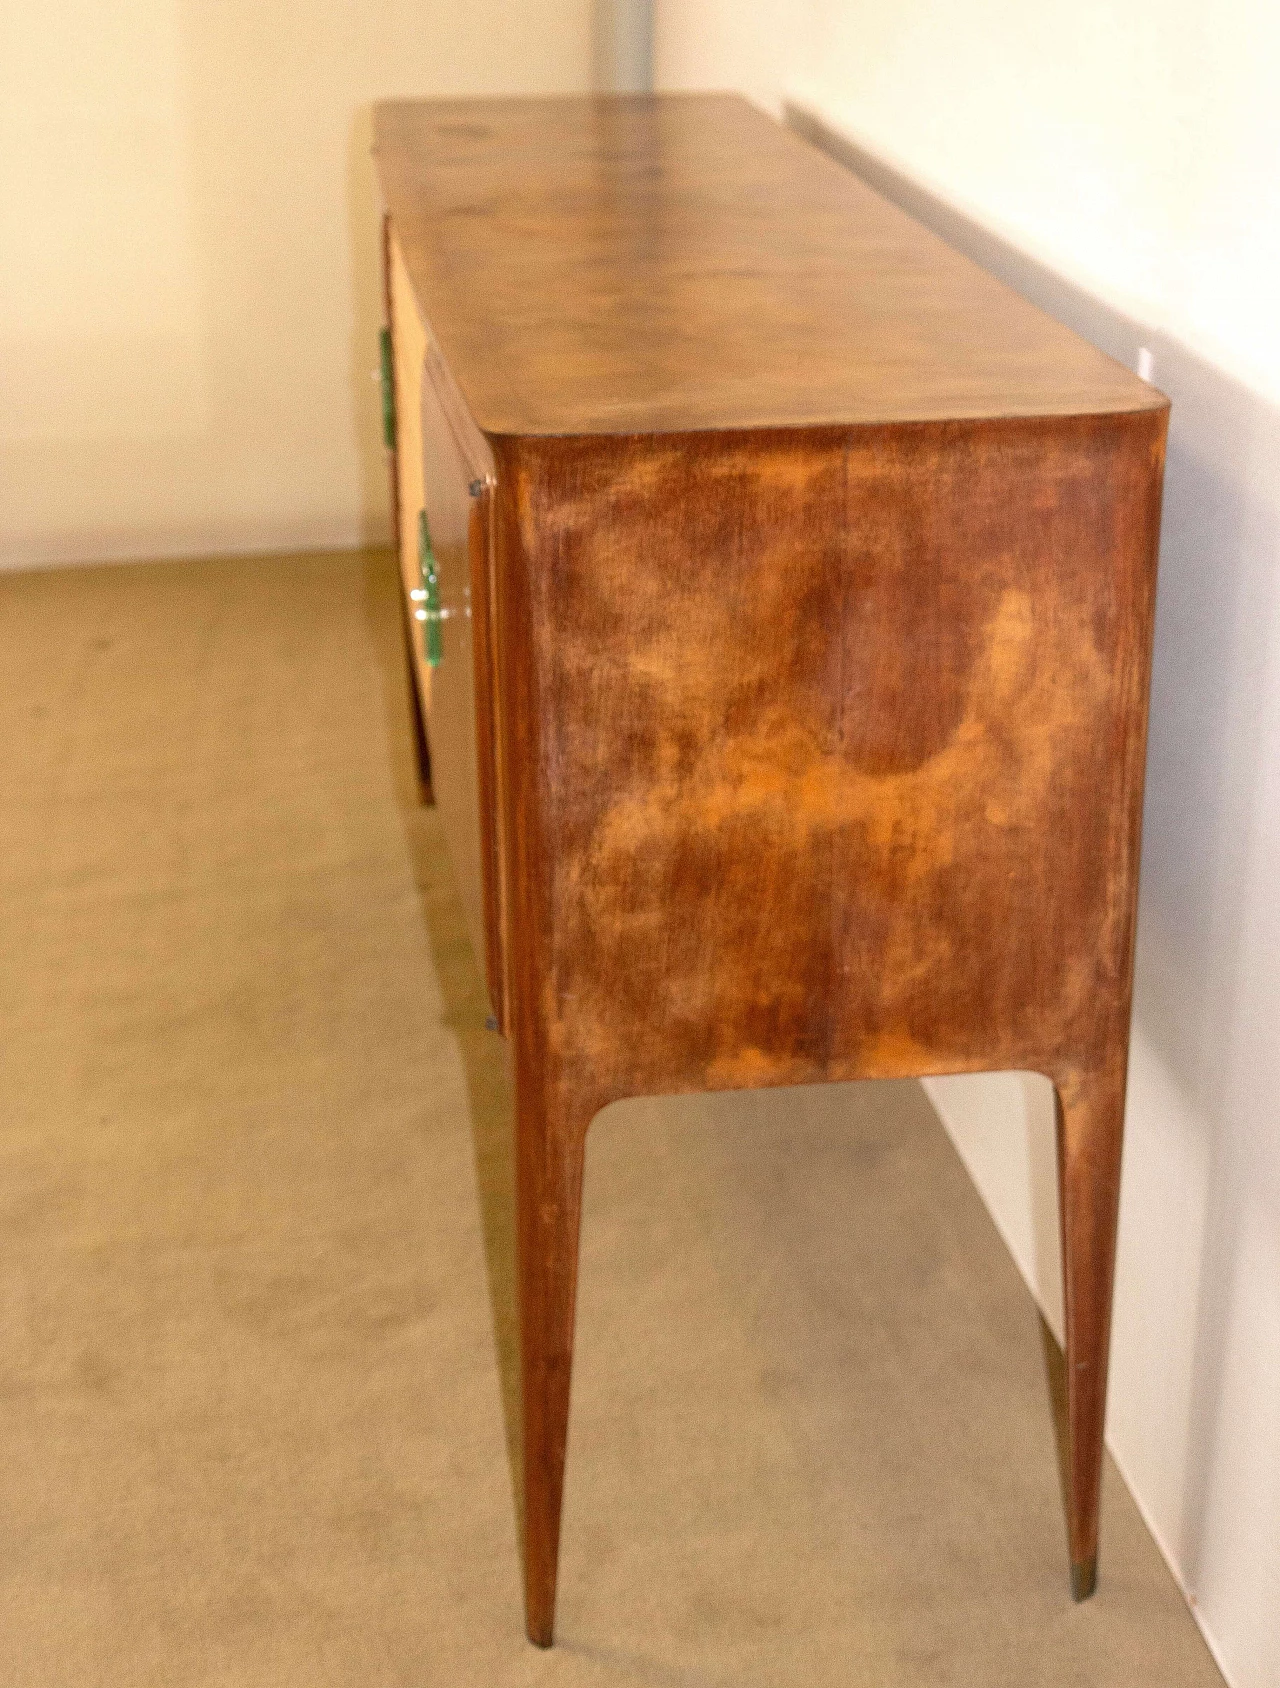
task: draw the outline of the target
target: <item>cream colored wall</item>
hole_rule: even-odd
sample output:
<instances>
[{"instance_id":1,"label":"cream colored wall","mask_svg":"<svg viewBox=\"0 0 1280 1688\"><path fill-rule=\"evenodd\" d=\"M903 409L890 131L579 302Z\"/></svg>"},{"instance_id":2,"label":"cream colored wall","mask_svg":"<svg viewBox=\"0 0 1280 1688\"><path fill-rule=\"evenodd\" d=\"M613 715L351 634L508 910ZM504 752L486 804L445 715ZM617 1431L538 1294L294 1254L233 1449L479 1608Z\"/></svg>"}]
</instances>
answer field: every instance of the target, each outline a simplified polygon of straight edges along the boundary
<instances>
[{"instance_id":1,"label":"cream colored wall","mask_svg":"<svg viewBox=\"0 0 1280 1688\"><path fill-rule=\"evenodd\" d=\"M584 90L591 80L592 0L373 0L279 0L269 5L243 0L47 0L39 6L6 6L0 24L0 564L355 544L387 533L387 484L369 375L380 308L374 183L369 158L369 103L384 95Z\"/></svg>"},{"instance_id":2,"label":"cream colored wall","mask_svg":"<svg viewBox=\"0 0 1280 1688\"><path fill-rule=\"evenodd\" d=\"M1280 121L1275 78L1280 62L1280 13L1270 0L1076 0L1067 16L1058 8L1005 0L657 0L656 75L660 87L733 85L778 112L784 97L811 94L833 116L901 159L979 217L1114 303L1174 330L1224 367L1280 397L1280 315L1273 307L1280 268L1280 204L1276 184Z\"/></svg>"},{"instance_id":3,"label":"cream colored wall","mask_svg":"<svg viewBox=\"0 0 1280 1688\"><path fill-rule=\"evenodd\" d=\"M1134 1019L1107 1439L1183 1585L1230 1681L1242 1688L1280 1685L1280 726L1280 244L1280 14L1258 0L1081 0L1069 9L995 0L658 0L654 55L658 86L736 86L818 135L852 167L1062 319L1133 365L1141 347L1154 354L1154 379L1173 399L1160 579ZM1051 1100L1045 1081L1012 1076L931 1082L931 1094L1017 1260L1059 1330L1061 1292Z\"/></svg>"}]
</instances>

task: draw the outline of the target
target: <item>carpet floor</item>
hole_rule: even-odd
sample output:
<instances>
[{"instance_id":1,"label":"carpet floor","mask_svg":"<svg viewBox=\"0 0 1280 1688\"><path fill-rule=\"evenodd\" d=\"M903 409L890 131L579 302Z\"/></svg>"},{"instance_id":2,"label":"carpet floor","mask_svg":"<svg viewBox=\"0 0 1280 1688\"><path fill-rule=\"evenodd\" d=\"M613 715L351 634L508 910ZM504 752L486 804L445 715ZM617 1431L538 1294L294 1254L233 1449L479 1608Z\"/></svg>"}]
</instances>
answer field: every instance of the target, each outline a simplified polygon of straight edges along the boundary
<instances>
[{"instance_id":1,"label":"carpet floor","mask_svg":"<svg viewBox=\"0 0 1280 1688\"><path fill-rule=\"evenodd\" d=\"M590 1131L557 1649L541 1654L523 1640L515 1496L516 1355L506 1046L490 1032L436 816L416 803L393 562L381 552L68 570L0 578L0 1680L25 1688L362 1688L542 1684L1198 1687L1221 1682L1172 1578L1114 1469L1106 1471L1100 1591L1072 1606L1053 1415L1061 1365L1021 1281L919 1086L860 1085L617 1104Z\"/></svg>"}]
</instances>

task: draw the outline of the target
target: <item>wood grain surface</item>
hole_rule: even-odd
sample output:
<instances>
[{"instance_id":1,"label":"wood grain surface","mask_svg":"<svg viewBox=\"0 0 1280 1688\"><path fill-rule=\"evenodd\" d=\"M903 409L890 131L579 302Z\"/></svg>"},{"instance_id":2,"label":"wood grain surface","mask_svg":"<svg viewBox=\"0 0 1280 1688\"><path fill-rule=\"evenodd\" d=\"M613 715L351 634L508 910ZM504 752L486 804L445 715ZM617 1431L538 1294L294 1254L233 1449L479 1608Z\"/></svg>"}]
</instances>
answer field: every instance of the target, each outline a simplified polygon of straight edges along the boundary
<instances>
[{"instance_id":1,"label":"wood grain surface","mask_svg":"<svg viewBox=\"0 0 1280 1688\"><path fill-rule=\"evenodd\" d=\"M486 831L486 955L514 1048L523 1395L526 1612L531 1639L551 1643L570 1386L584 1144L594 1114L623 1096L1017 1068L1047 1073L1058 1092L1070 1445L1067 1508L1073 1594L1088 1595L1094 1579L1167 400L994 282L824 159L733 98L397 103L378 110L382 179L439 392L492 454L484 536L471 535L472 594L485 626L473 652Z\"/></svg>"},{"instance_id":2,"label":"wood grain surface","mask_svg":"<svg viewBox=\"0 0 1280 1688\"><path fill-rule=\"evenodd\" d=\"M1163 401L1149 386L1020 298L807 144L733 95L388 102L375 108L375 147L383 189L416 294L479 428L490 434L616 433L1156 409Z\"/></svg>"}]
</instances>

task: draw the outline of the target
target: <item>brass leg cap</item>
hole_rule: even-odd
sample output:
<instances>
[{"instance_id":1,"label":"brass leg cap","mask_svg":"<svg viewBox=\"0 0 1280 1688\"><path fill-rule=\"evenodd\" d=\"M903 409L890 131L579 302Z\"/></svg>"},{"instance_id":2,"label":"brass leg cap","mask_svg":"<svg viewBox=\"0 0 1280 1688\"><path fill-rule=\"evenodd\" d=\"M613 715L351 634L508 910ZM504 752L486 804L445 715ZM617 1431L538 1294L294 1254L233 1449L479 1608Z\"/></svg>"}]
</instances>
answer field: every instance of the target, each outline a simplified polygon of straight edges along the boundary
<instances>
[{"instance_id":1,"label":"brass leg cap","mask_svg":"<svg viewBox=\"0 0 1280 1688\"><path fill-rule=\"evenodd\" d=\"M1071 1563L1071 1590L1073 1601L1080 1602L1086 1600L1094 1593L1097 1577L1097 1558L1096 1554L1085 1560Z\"/></svg>"}]
</instances>

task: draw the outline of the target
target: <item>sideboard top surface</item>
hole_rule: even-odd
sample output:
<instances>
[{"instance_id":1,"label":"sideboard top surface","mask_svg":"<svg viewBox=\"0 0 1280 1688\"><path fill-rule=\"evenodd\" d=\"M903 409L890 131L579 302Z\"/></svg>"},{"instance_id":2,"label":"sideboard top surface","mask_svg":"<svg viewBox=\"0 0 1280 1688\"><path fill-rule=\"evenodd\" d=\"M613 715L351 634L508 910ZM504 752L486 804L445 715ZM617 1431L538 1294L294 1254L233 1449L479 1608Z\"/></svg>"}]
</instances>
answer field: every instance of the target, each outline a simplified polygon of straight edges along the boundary
<instances>
[{"instance_id":1,"label":"sideboard top surface","mask_svg":"<svg viewBox=\"0 0 1280 1688\"><path fill-rule=\"evenodd\" d=\"M1130 412L1164 407L1164 396L1014 293L825 156L735 95L662 95L383 102L375 110L375 151L383 190L415 295L476 424L490 436L618 434Z\"/></svg>"}]
</instances>

